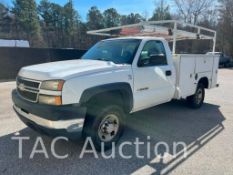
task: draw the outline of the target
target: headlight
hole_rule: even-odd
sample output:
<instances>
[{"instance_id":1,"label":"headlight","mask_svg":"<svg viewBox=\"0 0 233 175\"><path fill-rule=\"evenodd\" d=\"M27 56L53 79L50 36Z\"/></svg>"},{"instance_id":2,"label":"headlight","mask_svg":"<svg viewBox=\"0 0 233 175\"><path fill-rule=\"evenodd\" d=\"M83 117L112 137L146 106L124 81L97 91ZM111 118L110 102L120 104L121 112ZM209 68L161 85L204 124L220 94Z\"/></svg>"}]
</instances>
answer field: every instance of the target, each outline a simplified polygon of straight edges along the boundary
<instances>
[{"instance_id":1,"label":"headlight","mask_svg":"<svg viewBox=\"0 0 233 175\"><path fill-rule=\"evenodd\" d=\"M64 84L64 80L49 80L47 81L43 81L40 88L46 90L61 91L62 91L63 86Z\"/></svg>"},{"instance_id":2,"label":"headlight","mask_svg":"<svg viewBox=\"0 0 233 175\"><path fill-rule=\"evenodd\" d=\"M61 96L53 96L43 95L39 95L39 103L43 104L54 105L58 105L56 106L61 105L62 105L62 101Z\"/></svg>"}]
</instances>

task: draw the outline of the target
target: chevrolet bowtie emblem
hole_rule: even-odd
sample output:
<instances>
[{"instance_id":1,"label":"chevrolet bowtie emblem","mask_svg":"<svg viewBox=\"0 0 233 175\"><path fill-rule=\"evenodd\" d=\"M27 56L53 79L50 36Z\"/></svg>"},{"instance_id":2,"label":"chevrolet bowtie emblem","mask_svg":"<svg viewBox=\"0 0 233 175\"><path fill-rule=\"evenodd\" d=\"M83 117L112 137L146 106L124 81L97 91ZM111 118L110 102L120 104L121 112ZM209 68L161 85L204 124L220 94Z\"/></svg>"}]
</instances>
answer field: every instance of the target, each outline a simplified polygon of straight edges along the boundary
<instances>
[{"instance_id":1,"label":"chevrolet bowtie emblem","mask_svg":"<svg viewBox=\"0 0 233 175\"><path fill-rule=\"evenodd\" d=\"M23 85L22 83L18 85L18 87L21 91L25 91L25 88L24 83Z\"/></svg>"}]
</instances>

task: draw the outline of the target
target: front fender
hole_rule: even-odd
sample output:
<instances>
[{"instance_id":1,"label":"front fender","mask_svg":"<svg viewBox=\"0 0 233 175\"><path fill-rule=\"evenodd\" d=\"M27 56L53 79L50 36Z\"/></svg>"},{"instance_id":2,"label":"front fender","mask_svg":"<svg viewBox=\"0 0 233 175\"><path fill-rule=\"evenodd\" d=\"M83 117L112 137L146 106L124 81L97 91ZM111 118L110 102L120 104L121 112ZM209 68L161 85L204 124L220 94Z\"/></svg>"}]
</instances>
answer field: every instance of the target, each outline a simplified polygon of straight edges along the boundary
<instances>
[{"instance_id":1,"label":"front fender","mask_svg":"<svg viewBox=\"0 0 233 175\"><path fill-rule=\"evenodd\" d=\"M120 66L119 68L107 71L99 72L92 73L80 76L77 76L71 79L66 80L62 91L62 103L65 104L69 104L80 103L81 99L82 98L83 99L84 97L81 97L86 90L89 89L96 87L102 87L97 89L107 89L101 85L107 85L109 89L113 88L113 85L109 85L112 84L121 83L116 86L127 87L129 87L124 89L133 89L133 79L128 77L132 77L132 70L130 65L123 65L125 66ZM124 83L128 85L121 85ZM85 98L88 98L85 94Z\"/></svg>"},{"instance_id":2,"label":"front fender","mask_svg":"<svg viewBox=\"0 0 233 175\"><path fill-rule=\"evenodd\" d=\"M133 95L131 87L129 83L123 82L116 82L118 83L113 83L101 85L89 88L85 90L82 94L80 99L80 103L81 105L85 104L93 97L99 94L104 93L112 92L114 92L112 91L121 93L122 97L126 107L127 111L129 112L132 110L133 106Z\"/></svg>"}]
</instances>

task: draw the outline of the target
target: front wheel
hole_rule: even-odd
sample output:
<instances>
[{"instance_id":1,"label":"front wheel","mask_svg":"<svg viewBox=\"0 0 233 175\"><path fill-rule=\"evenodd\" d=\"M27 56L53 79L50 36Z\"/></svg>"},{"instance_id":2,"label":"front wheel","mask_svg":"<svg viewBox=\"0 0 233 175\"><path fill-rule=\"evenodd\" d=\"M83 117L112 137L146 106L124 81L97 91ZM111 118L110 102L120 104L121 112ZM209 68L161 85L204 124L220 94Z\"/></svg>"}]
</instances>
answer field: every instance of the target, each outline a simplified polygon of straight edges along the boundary
<instances>
[{"instance_id":1,"label":"front wheel","mask_svg":"<svg viewBox=\"0 0 233 175\"><path fill-rule=\"evenodd\" d=\"M125 116L124 112L119 106L115 105L109 105L111 106L107 106L99 108L93 108L88 112L87 117L85 121L84 127L83 134L86 137L91 137L92 140L95 146L96 150L100 151L101 149L101 143L102 143L104 150L110 149L112 147L112 143L116 144L120 138L123 132L124 128L124 120Z\"/></svg>"},{"instance_id":2,"label":"front wheel","mask_svg":"<svg viewBox=\"0 0 233 175\"><path fill-rule=\"evenodd\" d=\"M191 96L187 97L187 99L188 105L192 108L196 109L200 108L203 104L205 96L205 89L203 84L198 84L195 94Z\"/></svg>"}]
</instances>

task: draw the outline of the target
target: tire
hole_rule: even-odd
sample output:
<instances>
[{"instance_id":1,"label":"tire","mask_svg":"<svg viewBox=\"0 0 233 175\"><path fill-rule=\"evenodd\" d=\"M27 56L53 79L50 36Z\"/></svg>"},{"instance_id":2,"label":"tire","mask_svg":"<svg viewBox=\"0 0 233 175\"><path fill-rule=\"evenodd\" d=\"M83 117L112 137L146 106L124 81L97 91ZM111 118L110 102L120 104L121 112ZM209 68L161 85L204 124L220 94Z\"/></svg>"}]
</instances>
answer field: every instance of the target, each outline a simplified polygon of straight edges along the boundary
<instances>
[{"instance_id":1,"label":"tire","mask_svg":"<svg viewBox=\"0 0 233 175\"><path fill-rule=\"evenodd\" d=\"M110 106L97 107L93 107L89 110L88 110L84 125L83 132L83 136L84 138L89 137L91 137L92 141L94 144L95 148L97 151L101 151L101 143L105 144L104 145L104 151L105 151L112 148L112 144L114 141L115 145L119 140L123 133L124 129L124 120L125 116L124 112L119 106L115 105L108 105Z\"/></svg>"},{"instance_id":2,"label":"tire","mask_svg":"<svg viewBox=\"0 0 233 175\"><path fill-rule=\"evenodd\" d=\"M203 104L205 96L205 89L203 84L199 83L197 87L196 91L194 95L190 96L187 98L187 102L190 107L194 109L196 109L200 108Z\"/></svg>"}]
</instances>

